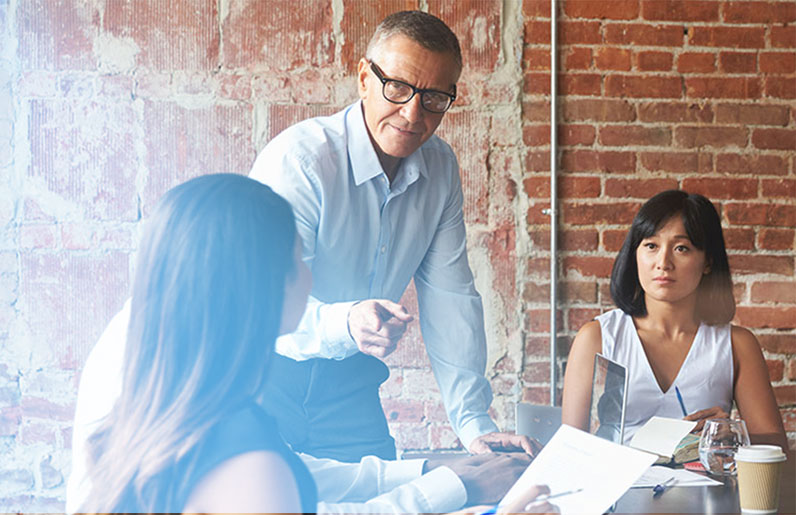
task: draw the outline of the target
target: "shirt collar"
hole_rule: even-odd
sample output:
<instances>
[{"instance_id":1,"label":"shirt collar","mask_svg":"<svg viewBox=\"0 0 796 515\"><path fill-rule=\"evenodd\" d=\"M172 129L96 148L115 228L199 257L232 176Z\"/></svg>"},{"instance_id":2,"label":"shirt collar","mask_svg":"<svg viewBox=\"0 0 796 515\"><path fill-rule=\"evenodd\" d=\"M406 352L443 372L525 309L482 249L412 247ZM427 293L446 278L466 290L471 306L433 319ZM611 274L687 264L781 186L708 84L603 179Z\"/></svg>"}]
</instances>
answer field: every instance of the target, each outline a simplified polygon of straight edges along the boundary
<instances>
[{"instance_id":1,"label":"shirt collar","mask_svg":"<svg viewBox=\"0 0 796 515\"><path fill-rule=\"evenodd\" d=\"M361 100L349 107L345 117L346 133L348 134L347 149L355 183L358 186L384 173L376 152L371 141L365 122ZM400 161L397 183L407 182L406 186L414 182L420 174L427 177L428 173L425 165L425 161L422 157L421 147L409 156Z\"/></svg>"}]
</instances>

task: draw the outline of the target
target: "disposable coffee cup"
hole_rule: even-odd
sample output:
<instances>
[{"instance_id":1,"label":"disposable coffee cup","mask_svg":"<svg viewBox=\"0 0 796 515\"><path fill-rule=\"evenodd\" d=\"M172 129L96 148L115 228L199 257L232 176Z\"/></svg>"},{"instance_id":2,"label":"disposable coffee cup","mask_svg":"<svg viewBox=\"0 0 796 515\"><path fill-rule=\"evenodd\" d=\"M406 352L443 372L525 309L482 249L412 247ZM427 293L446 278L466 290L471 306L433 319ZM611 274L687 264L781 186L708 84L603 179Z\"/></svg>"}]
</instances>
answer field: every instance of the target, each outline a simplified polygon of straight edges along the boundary
<instances>
[{"instance_id":1,"label":"disposable coffee cup","mask_svg":"<svg viewBox=\"0 0 796 515\"><path fill-rule=\"evenodd\" d=\"M751 445L739 447L735 457L739 490L741 513L758 514L776 513L778 508L780 470L783 462L787 459L785 454L779 446L769 445Z\"/></svg>"}]
</instances>

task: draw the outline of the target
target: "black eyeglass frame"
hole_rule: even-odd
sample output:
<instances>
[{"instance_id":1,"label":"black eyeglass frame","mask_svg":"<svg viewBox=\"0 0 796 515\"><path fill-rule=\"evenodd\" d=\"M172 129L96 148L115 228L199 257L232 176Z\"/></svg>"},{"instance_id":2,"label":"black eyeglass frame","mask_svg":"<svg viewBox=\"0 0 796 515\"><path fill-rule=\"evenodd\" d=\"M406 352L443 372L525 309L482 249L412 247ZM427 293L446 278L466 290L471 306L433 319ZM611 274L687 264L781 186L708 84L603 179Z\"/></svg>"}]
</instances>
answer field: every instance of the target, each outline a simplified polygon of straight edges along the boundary
<instances>
[{"instance_id":1,"label":"black eyeglass frame","mask_svg":"<svg viewBox=\"0 0 796 515\"><path fill-rule=\"evenodd\" d=\"M396 104L405 104L409 102L419 93L421 96L421 106L427 111L436 114L440 114L444 113L449 109L456 98L456 86L453 84L453 92L451 93L433 89L424 89L418 88L413 85L403 81L386 77L380 68L372 60L368 60L371 69L376 77L382 84L382 94L386 101ZM398 101L388 98L385 92L386 86L390 82L398 83L411 89L412 93L406 100ZM442 94L450 99L445 109L441 111L430 110L425 104L423 100L426 93Z\"/></svg>"}]
</instances>

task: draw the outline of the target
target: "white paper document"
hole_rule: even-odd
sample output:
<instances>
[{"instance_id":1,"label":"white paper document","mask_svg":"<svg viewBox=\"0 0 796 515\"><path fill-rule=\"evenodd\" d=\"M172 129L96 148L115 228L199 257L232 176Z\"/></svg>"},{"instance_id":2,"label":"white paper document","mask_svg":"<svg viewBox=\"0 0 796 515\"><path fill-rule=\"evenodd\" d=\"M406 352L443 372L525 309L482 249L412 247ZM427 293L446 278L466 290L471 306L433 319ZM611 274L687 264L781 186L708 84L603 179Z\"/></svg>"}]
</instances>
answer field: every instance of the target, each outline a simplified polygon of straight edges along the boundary
<instances>
[{"instance_id":1,"label":"white paper document","mask_svg":"<svg viewBox=\"0 0 796 515\"><path fill-rule=\"evenodd\" d=\"M631 486L634 488L652 488L657 485L661 484L674 477L674 481L671 486L685 487L692 486L706 486L722 485L722 483L703 475L683 469L674 469L662 466L652 466Z\"/></svg>"},{"instance_id":2,"label":"white paper document","mask_svg":"<svg viewBox=\"0 0 796 515\"><path fill-rule=\"evenodd\" d=\"M512 505L519 499L523 499L530 487L534 485L548 485L551 495L572 490L583 489L578 492L548 501L558 507L562 514L603 514L613 503L619 499L656 459L656 455L613 443L567 425L563 424L504 497L499 506L504 507Z\"/></svg>"},{"instance_id":3,"label":"white paper document","mask_svg":"<svg viewBox=\"0 0 796 515\"><path fill-rule=\"evenodd\" d=\"M671 457L674 453L680 441L696 426L697 422L671 418L653 416L636 432L629 444L631 447L667 457Z\"/></svg>"}]
</instances>

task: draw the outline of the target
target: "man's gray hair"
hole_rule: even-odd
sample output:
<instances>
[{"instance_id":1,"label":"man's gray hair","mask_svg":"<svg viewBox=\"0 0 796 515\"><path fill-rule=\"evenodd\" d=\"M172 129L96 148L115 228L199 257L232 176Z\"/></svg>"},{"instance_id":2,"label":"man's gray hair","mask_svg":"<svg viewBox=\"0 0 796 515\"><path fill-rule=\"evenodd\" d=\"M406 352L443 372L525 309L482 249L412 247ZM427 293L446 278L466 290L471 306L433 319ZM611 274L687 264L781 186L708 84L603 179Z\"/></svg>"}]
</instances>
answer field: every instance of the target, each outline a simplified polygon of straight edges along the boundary
<instances>
[{"instance_id":1,"label":"man's gray hair","mask_svg":"<svg viewBox=\"0 0 796 515\"><path fill-rule=\"evenodd\" d=\"M448 53L453 56L460 70L462 66L462 57L458 38L442 20L430 14L415 10L395 12L389 15L378 25L367 47L366 58L372 60L374 50L383 42L395 35L404 35L432 52Z\"/></svg>"}]
</instances>

